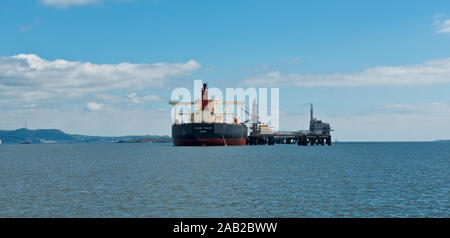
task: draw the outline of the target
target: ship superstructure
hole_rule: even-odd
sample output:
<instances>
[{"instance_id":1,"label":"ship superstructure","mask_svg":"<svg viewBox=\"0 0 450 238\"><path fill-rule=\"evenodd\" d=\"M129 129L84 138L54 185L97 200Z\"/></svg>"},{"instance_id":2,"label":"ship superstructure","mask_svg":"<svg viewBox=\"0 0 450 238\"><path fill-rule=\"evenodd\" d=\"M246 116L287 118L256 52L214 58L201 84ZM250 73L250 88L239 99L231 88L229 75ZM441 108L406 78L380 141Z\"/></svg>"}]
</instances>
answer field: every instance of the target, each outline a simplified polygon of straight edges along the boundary
<instances>
[{"instance_id":1,"label":"ship superstructure","mask_svg":"<svg viewBox=\"0 0 450 238\"><path fill-rule=\"evenodd\" d=\"M181 119L174 115L172 129L172 138L175 146L217 146L240 145L246 145L247 133L247 126L243 123L239 123L239 115L234 116L234 113L228 112L226 109L229 104L242 105L244 102L224 102L214 99L210 99L208 96L207 84L203 84L201 91L201 98L197 99L193 102L168 102L175 107L184 106L187 112L179 112ZM194 107L193 113L188 109L192 106ZM222 104L226 110L221 110Z\"/></svg>"}]
</instances>

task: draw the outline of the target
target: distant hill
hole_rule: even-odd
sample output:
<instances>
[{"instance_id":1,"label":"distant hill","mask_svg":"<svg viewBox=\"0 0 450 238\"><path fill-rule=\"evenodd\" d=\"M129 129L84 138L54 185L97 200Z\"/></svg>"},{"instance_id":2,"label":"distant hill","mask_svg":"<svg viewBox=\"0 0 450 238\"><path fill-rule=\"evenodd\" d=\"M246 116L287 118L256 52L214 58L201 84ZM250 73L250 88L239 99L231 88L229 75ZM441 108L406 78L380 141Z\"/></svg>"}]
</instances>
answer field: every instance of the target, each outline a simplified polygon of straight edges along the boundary
<instances>
[{"instance_id":1,"label":"distant hill","mask_svg":"<svg viewBox=\"0 0 450 238\"><path fill-rule=\"evenodd\" d=\"M121 140L117 142L119 143L163 143L172 142L171 138L167 136L162 136L162 137L155 138L157 137L151 137L137 138L126 140Z\"/></svg>"},{"instance_id":2,"label":"distant hill","mask_svg":"<svg viewBox=\"0 0 450 238\"><path fill-rule=\"evenodd\" d=\"M450 143L450 140L437 140L433 142L444 143Z\"/></svg>"},{"instance_id":3,"label":"distant hill","mask_svg":"<svg viewBox=\"0 0 450 238\"><path fill-rule=\"evenodd\" d=\"M73 142L77 140L75 138L59 130L55 129L45 129L31 130L23 128L19 129L10 131L4 130L0 130L0 138L3 143L44 143L49 142L47 143L56 142Z\"/></svg>"},{"instance_id":4,"label":"distant hill","mask_svg":"<svg viewBox=\"0 0 450 238\"><path fill-rule=\"evenodd\" d=\"M154 142L169 142L171 137L165 136L132 136L110 137L93 136L79 135L75 135L67 134L57 129L43 129L31 130L23 128L22 129L12 130L0 130L0 140L4 143L62 143L110 143L137 140L145 138Z\"/></svg>"}]
</instances>

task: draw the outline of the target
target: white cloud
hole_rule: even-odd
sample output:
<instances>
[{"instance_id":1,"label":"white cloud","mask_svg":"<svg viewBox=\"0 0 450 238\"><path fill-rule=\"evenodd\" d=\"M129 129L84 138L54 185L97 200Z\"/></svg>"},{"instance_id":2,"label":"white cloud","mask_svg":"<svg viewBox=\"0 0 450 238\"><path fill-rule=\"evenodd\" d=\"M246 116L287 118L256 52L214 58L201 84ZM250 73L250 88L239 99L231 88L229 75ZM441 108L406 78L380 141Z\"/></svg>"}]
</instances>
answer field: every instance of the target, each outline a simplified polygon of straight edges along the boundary
<instances>
[{"instance_id":1,"label":"white cloud","mask_svg":"<svg viewBox=\"0 0 450 238\"><path fill-rule=\"evenodd\" d=\"M74 98L91 93L105 92L111 90L135 90L161 86L165 84L169 78L178 77L189 75L200 69L201 65L196 60L190 60L185 63L165 63L143 64L120 63L118 64L95 64L88 62L70 61L59 59L52 61L45 60L34 54L20 54L14 56L0 57L0 102L37 101L37 100Z\"/></svg>"},{"instance_id":2,"label":"white cloud","mask_svg":"<svg viewBox=\"0 0 450 238\"><path fill-rule=\"evenodd\" d=\"M28 109L32 109L37 107L37 105L35 104L31 104L27 105L24 105L23 107Z\"/></svg>"},{"instance_id":3,"label":"white cloud","mask_svg":"<svg viewBox=\"0 0 450 238\"><path fill-rule=\"evenodd\" d=\"M128 103L138 104L154 102L160 102L166 100L164 99L158 95L151 94L145 95L140 95L134 92L127 95L121 95L101 94L97 94L96 93L95 98L109 104L130 104Z\"/></svg>"},{"instance_id":4,"label":"white cloud","mask_svg":"<svg viewBox=\"0 0 450 238\"><path fill-rule=\"evenodd\" d=\"M292 59L291 59L289 63L292 64L294 64L300 61L302 59L300 57L296 57Z\"/></svg>"},{"instance_id":5,"label":"white cloud","mask_svg":"<svg viewBox=\"0 0 450 238\"><path fill-rule=\"evenodd\" d=\"M244 84L254 86L258 85L271 86L280 86L284 85L291 86L343 86L347 87L356 86L376 86L397 85L401 86L414 85L425 85L445 83L450 83L450 58L430 61L421 64L405 66L381 66L367 69L363 71L354 73L311 74L291 73L283 74L278 71L272 71L259 76L250 77L244 78Z\"/></svg>"},{"instance_id":6,"label":"white cloud","mask_svg":"<svg viewBox=\"0 0 450 238\"><path fill-rule=\"evenodd\" d=\"M385 105L380 109L397 112L421 113L450 113L450 103L446 102L430 102L432 103L412 104L391 104Z\"/></svg>"},{"instance_id":7,"label":"white cloud","mask_svg":"<svg viewBox=\"0 0 450 238\"><path fill-rule=\"evenodd\" d=\"M137 94L138 93L132 93L126 96L129 98L136 98Z\"/></svg>"},{"instance_id":8,"label":"white cloud","mask_svg":"<svg viewBox=\"0 0 450 238\"><path fill-rule=\"evenodd\" d=\"M137 93L132 93L126 96L131 100L132 103L141 103L157 101L161 101L163 100L160 96L156 95L152 95L138 96Z\"/></svg>"},{"instance_id":9,"label":"white cloud","mask_svg":"<svg viewBox=\"0 0 450 238\"><path fill-rule=\"evenodd\" d=\"M41 3L48 6L59 7L64 8L72 6L79 6L84 5L98 3L102 1L100 0L40 0Z\"/></svg>"},{"instance_id":10,"label":"white cloud","mask_svg":"<svg viewBox=\"0 0 450 238\"><path fill-rule=\"evenodd\" d=\"M165 100L164 99L157 95L146 95L140 98L140 100L142 100L144 102L161 101Z\"/></svg>"},{"instance_id":11,"label":"white cloud","mask_svg":"<svg viewBox=\"0 0 450 238\"><path fill-rule=\"evenodd\" d=\"M39 23L39 19L35 19L33 23L26 25L21 26L20 30L21 32L25 32L30 30L36 27Z\"/></svg>"},{"instance_id":12,"label":"white cloud","mask_svg":"<svg viewBox=\"0 0 450 238\"><path fill-rule=\"evenodd\" d=\"M94 102L87 102L85 108L87 109L85 110L92 111L97 111L102 109L104 105L102 104L101 104Z\"/></svg>"},{"instance_id":13,"label":"white cloud","mask_svg":"<svg viewBox=\"0 0 450 238\"><path fill-rule=\"evenodd\" d=\"M441 14L438 14L434 17L437 19L434 23L433 25L436 27L436 33L442 34L445 33L450 33L450 19L445 19L445 15Z\"/></svg>"}]
</instances>

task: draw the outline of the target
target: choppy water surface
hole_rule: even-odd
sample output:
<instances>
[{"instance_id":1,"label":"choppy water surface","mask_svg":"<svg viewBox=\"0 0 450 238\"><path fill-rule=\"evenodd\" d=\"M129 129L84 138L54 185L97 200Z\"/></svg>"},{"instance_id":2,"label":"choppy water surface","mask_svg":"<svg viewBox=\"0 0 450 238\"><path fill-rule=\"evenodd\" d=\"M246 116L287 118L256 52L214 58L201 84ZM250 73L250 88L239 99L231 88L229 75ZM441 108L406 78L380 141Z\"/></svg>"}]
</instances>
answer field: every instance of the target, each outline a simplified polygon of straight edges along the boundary
<instances>
[{"instance_id":1,"label":"choppy water surface","mask_svg":"<svg viewBox=\"0 0 450 238\"><path fill-rule=\"evenodd\" d=\"M47 145L0 145L0 217L450 217L450 143L425 143L339 143L329 147L301 147L292 145L225 147L175 147L170 144L69 144Z\"/></svg>"}]
</instances>

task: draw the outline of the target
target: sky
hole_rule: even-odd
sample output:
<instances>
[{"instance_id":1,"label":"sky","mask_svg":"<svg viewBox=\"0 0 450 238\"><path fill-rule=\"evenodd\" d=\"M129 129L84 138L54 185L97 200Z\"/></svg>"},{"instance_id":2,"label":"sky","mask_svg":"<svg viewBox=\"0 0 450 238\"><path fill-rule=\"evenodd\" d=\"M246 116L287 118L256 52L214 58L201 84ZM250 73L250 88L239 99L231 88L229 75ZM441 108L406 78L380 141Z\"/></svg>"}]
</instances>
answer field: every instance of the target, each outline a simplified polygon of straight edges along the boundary
<instances>
[{"instance_id":1,"label":"sky","mask_svg":"<svg viewBox=\"0 0 450 238\"><path fill-rule=\"evenodd\" d=\"M56 128L68 133L105 136L157 134L170 135L171 116L168 101L173 89L183 87L193 90L193 81L198 79L223 90L228 87L280 88L280 130L307 129L309 121L309 103L314 103L316 117L331 124L334 137L341 141L416 141L450 139L450 1L351 1L301 1L229 0L225 1L175 0L0 0L0 129L10 130L24 127L25 120L29 129Z\"/></svg>"}]
</instances>

